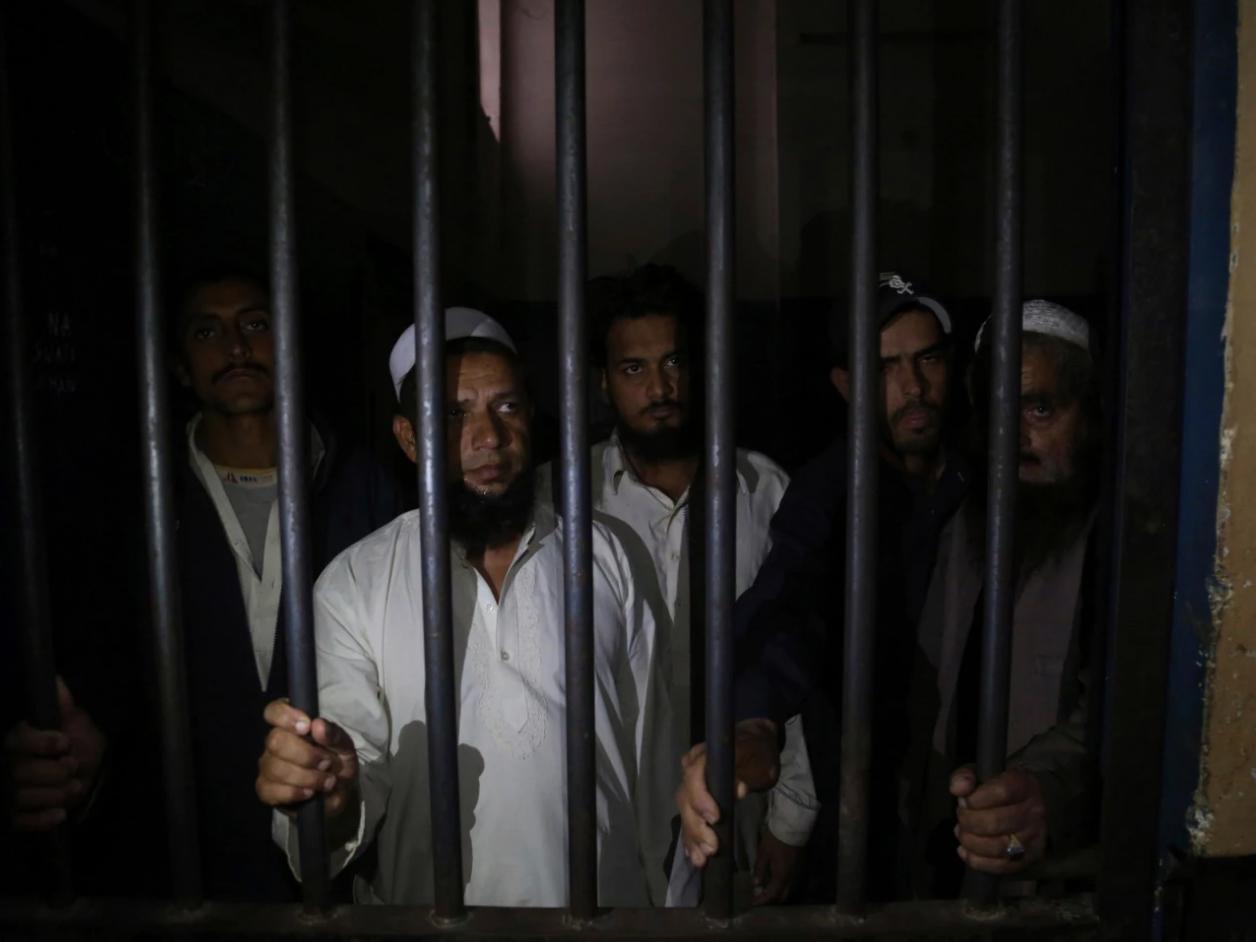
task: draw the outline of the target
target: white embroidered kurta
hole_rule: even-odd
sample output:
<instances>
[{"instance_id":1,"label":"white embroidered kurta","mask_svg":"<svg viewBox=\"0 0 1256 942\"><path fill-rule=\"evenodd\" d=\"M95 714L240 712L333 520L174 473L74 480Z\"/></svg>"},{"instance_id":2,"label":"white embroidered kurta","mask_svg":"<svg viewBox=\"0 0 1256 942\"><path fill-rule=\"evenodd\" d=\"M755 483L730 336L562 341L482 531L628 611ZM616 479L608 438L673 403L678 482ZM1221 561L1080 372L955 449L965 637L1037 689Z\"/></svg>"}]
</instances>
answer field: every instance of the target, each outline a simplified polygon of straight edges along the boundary
<instances>
[{"instance_id":1,"label":"white embroidered kurta","mask_svg":"<svg viewBox=\"0 0 1256 942\"><path fill-rule=\"evenodd\" d=\"M508 571L498 603L487 583L456 548L451 553L455 675L458 692L458 754L465 896L468 905L562 907L568 901L562 534L551 509L541 505ZM334 873L375 840L379 866L354 888L358 900L413 904L432 902L432 878L418 511L413 510L346 550L327 567L315 587L315 623L321 715L347 729L358 749L362 804L355 837L329 849ZM632 582L621 545L599 525L593 535L597 818L599 845L599 902L611 906L649 906L646 869L660 869L670 834L658 827L660 803L671 804L671 754L663 770L642 747L670 734L669 706L660 673L655 625ZM299 865L296 830L287 817L275 812L275 839L287 850L295 873Z\"/></svg>"},{"instance_id":2,"label":"white embroidered kurta","mask_svg":"<svg viewBox=\"0 0 1256 942\"><path fill-rule=\"evenodd\" d=\"M675 501L658 489L642 484L625 461L617 434L593 447L591 457L591 490L594 509L612 519L602 519L622 541L634 567L634 576L660 622L667 625L666 648L675 739L680 756L689 741L690 670L692 658L704 653L691 651L688 533L689 492ZM790 480L783 470L763 454L739 448L737 452L735 505L736 531L734 590L738 596L750 587L770 549L770 521ZM768 797L767 825L780 840L795 845L806 844L819 809L799 717L788 721L779 782ZM541 475L541 488L547 487L554 466L546 466ZM675 769L679 785L679 762Z\"/></svg>"}]
</instances>

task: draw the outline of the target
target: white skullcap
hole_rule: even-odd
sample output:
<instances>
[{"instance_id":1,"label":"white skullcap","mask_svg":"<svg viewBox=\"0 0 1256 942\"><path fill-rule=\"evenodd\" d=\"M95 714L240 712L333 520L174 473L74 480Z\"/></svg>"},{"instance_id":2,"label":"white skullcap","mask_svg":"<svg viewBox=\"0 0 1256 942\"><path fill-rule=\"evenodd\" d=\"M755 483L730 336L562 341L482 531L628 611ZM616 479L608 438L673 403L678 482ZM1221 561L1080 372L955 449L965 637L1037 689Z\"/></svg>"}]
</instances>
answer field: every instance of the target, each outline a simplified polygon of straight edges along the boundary
<instances>
[{"instance_id":1,"label":"white skullcap","mask_svg":"<svg viewBox=\"0 0 1256 942\"><path fill-rule=\"evenodd\" d=\"M1090 329L1086 321L1074 312L1060 305L1045 300L1035 299L1024 303L1022 309L1022 331L1055 337L1090 352ZM974 344L974 350L980 349L985 329L990 322L988 317L978 331Z\"/></svg>"},{"instance_id":2,"label":"white skullcap","mask_svg":"<svg viewBox=\"0 0 1256 942\"><path fill-rule=\"evenodd\" d=\"M452 307L445 310L445 341L449 341L472 337L496 341L517 354L517 348L507 332L498 322L479 310L463 307ZM412 323L403 332L393 346L389 359L389 369L395 392L399 402L401 385L406 375L415 367L415 329Z\"/></svg>"}]
</instances>

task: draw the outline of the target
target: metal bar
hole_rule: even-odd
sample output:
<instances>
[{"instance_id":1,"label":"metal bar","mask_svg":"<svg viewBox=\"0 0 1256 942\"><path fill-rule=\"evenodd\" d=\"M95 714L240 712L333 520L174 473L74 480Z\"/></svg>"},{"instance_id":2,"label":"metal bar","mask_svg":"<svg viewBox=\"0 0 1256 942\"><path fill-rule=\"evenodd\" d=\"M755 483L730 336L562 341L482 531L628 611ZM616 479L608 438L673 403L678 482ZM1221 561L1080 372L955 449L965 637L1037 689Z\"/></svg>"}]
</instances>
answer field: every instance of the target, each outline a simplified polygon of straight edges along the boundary
<instances>
[{"instance_id":1,"label":"metal bar","mask_svg":"<svg viewBox=\"0 0 1256 942\"><path fill-rule=\"evenodd\" d=\"M318 716L318 689L313 631L311 546L310 542L308 433L302 397L303 383L297 291L296 233L293 209L291 46L291 0L275 0L272 6L272 122L270 142L270 236L272 297L276 354L276 421L279 480L279 516L283 577L282 611L288 667L289 702L312 717ZM298 820L303 897L307 910L319 910L324 904L327 882L323 803L321 794L300 806Z\"/></svg>"},{"instance_id":2,"label":"metal bar","mask_svg":"<svg viewBox=\"0 0 1256 942\"><path fill-rule=\"evenodd\" d=\"M724 920L733 914L733 851L734 745L732 617L735 532L735 454L732 393L734 388L732 309L735 297L734 266L734 147L733 12L731 0L704 0L705 180L707 251L706 332L707 353L705 447L706 487L706 738L708 746L707 784L721 811L715 830L722 852L708 862L704 877L704 898L707 915Z\"/></svg>"},{"instance_id":3,"label":"metal bar","mask_svg":"<svg viewBox=\"0 0 1256 942\"><path fill-rule=\"evenodd\" d=\"M8 13L0 6L0 212L2 216L6 370L11 436L8 451L11 461L13 516L16 526L17 588L20 594L21 635L27 721L38 729L56 729L60 725L56 687L43 510L34 427L31 364L23 305L18 224L16 167L13 147L14 121L12 110ZM47 845L52 901L64 905L74 899L68 824L63 822L50 833Z\"/></svg>"},{"instance_id":4,"label":"metal bar","mask_svg":"<svg viewBox=\"0 0 1256 942\"><path fill-rule=\"evenodd\" d=\"M85 900L57 913L25 901L8 901L0 910L0 936L7 938L64 940L89 936L92 940L150 938L203 940L207 938L346 940L406 939L500 942L504 939L595 939L599 942L640 942L644 939L690 940L751 940L930 939L939 940L1007 938L1097 940L1101 935L1090 900L1083 895L1058 899L1029 898L1010 902L996 919L975 918L960 900L920 900L871 906L863 918L834 917L831 906L758 906L727 922L709 920L700 908L618 908L599 918L595 933L572 923L562 910L535 908L486 908L477 910L467 924L453 931L426 923L424 910L402 905L358 905L338 908L333 919L308 920L297 905L211 902L194 913L180 913L162 905L118 898Z\"/></svg>"},{"instance_id":5,"label":"metal bar","mask_svg":"<svg viewBox=\"0 0 1256 942\"><path fill-rule=\"evenodd\" d=\"M1191 221L1210 219L1205 192L1191 190L1191 145L1206 133L1207 115L1192 115L1193 70L1209 64L1192 61L1192 20L1222 8L1221 4L1190 5L1178 0L1118 4L1122 30L1117 53L1123 57L1122 96L1121 224L1120 389L1116 404L1116 491L1113 511L1112 592L1109 600L1109 680L1104 757L1101 839L1108 866L1101 872L1098 905L1111 939L1152 938L1162 899L1156 822L1160 811L1174 599L1185 587L1175 582L1175 559L1192 551L1178 542L1186 339L1189 301L1200 302L1190 291L1190 252L1206 252L1199 239L1192 240ZM1195 490L1189 500L1202 507L1205 496ZM1204 426L1204 416L1191 415L1192 425ZM1209 107L1224 107L1220 96L1212 97ZM1175 715L1174 726L1186 727L1184 716ZM1233 29L1220 43L1234 44Z\"/></svg>"},{"instance_id":6,"label":"metal bar","mask_svg":"<svg viewBox=\"0 0 1256 942\"><path fill-rule=\"evenodd\" d=\"M458 743L452 626L446 467L444 323L442 313L440 273L437 64L437 0L416 0L414 7L413 53L414 259L418 487L423 545L440 550L424 553L421 571L424 625L425 708L428 725L428 751L436 918L444 925L465 918L457 753Z\"/></svg>"},{"instance_id":7,"label":"metal bar","mask_svg":"<svg viewBox=\"0 0 1256 942\"><path fill-rule=\"evenodd\" d=\"M154 138L151 15L150 0L135 0L132 7L132 56L133 106L135 111L137 351L141 371L140 404L145 521L150 592L150 609L157 674L167 836L173 894L185 906L194 907L201 902L202 888L183 629L181 595L178 574L173 487L174 474L169 445L170 417L166 377L165 323L161 311L160 271L158 241L157 180Z\"/></svg>"},{"instance_id":8,"label":"metal bar","mask_svg":"<svg viewBox=\"0 0 1256 942\"><path fill-rule=\"evenodd\" d=\"M1022 70L1022 0L1000 0L996 10L996 87L995 278L991 332L991 366L986 553L977 767L978 781L986 781L1002 773L1006 756L1011 642L1015 578L1014 545L1020 426L1019 419L1021 344L1022 203L1021 196ZM998 883L994 877L970 872L966 895L977 904L989 905L997 897Z\"/></svg>"},{"instance_id":9,"label":"metal bar","mask_svg":"<svg viewBox=\"0 0 1256 942\"><path fill-rule=\"evenodd\" d=\"M592 615L592 522L588 428L588 374L584 286L587 279L586 190L585 14L583 0L558 0L555 11L556 144L559 241L559 360L561 367L560 414L561 500L564 529L564 579L568 833L570 904L572 916L585 919L596 915L598 890L595 779L594 645Z\"/></svg>"},{"instance_id":10,"label":"metal bar","mask_svg":"<svg viewBox=\"0 0 1256 942\"><path fill-rule=\"evenodd\" d=\"M878 446L878 397L880 393L879 328L875 313L877 282L876 257L877 141L877 20L874 0L857 0L852 6L852 103L853 111L851 287L849 335L851 383L845 583L845 630L843 652L843 685L837 903L841 912L861 912L866 899L873 665L876 597Z\"/></svg>"}]
</instances>

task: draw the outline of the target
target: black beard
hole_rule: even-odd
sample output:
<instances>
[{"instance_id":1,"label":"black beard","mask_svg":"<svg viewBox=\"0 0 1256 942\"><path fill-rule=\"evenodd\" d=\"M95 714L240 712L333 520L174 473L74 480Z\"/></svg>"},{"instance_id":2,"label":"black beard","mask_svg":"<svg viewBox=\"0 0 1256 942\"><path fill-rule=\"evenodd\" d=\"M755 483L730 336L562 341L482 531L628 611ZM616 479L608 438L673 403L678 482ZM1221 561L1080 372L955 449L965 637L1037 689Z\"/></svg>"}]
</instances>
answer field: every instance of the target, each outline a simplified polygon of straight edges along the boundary
<instances>
[{"instance_id":1,"label":"black beard","mask_svg":"<svg viewBox=\"0 0 1256 942\"><path fill-rule=\"evenodd\" d=\"M634 458L646 464L690 458L698 452L698 442L693 423L686 421L678 428L663 427L644 434L629 427L623 421L617 421L616 426L621 443Z\"/></svg>"},{"instance_id":2,"label":"black beard","mask_svg":"<svg viewBox=\"0 0 1256 942\"><path fill-rule=\"evenodd\" d=\"M478 555L488 547L500 545L521 534L531 518L535 500L535 472L531 467L518 476L500 495L482 495L468 488L461 479L449 484L449 537L463 545L468 555Z\"/></svg>"}]
</instances>

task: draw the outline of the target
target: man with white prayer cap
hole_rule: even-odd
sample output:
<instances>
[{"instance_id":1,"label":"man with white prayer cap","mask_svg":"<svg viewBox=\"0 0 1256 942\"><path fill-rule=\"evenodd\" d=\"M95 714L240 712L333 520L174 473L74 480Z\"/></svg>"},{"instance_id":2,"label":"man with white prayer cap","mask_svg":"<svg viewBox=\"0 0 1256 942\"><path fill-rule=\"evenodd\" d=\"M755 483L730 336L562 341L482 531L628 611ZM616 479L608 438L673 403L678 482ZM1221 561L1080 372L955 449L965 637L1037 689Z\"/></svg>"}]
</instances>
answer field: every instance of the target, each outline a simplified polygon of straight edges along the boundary
<instances>
[{"instance_id":1,"label":"man with white prayer cap","mask_svg":"<svg viewBox=\"0 0 1256 942\"><path fill-rule=\"evenodd\" d=\"M532 406L515 344L500 324L477 310L453 307L446 312L446 398L450 545L425 552L450 552L464 898L469 905L561 907L568 903L568 866L563 589L563 523L535 485L530 450ZM345 551L328 566L315 586L315 630L322 716L313 719L281 700L268 705L265 718L272 726L259 766L257 795L274 809L274 837L299 871L299 846L291 810L316 793L324 794L331 870L335 874L374 843L374 862L356 877L356 900L425 905L433 899L426 719L419 512L411 510ZM599 904L607 906L649 906L648 870L661 868L670 835L661 808L669 807L672 751L659 745L670 734L671 720L654 619L634 585L622 546L609 531L594 523L592 556ZM416 461L415 331L410 326L396 342L388 365L399 403L392 430L404 454Z\"/></svg>"},{"instance_id":2,"label":"man with white prayer cap","mask_svg":"<svg viewBox=\"0 0 1256 942\"><path fill-rule=\"evenodd\" d=\"M1073 311L1043 299L1023 304L1019 455L1014 557L1015 572L1005 773L979 785L970 764L976 759L983 612L986 481L979 467L968 498L944 530L919 629L921 668L914 679L913 758L908 762L903 813L917 841L910 874L915 894L955 895L965 867L992 874L1033 876L1033 867L1049 855L1055 859L1085 844L1093 823L1095 742L1089 718L1090 637L1095 615L1091 575L1102 427L1095 365L1088 323ZM970 387L979 430L986 430L990 368L988 321L978 333Z\"/></svg>"}]
</instances>

